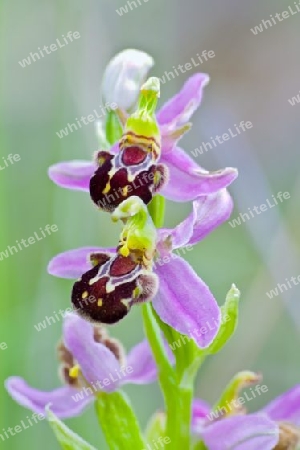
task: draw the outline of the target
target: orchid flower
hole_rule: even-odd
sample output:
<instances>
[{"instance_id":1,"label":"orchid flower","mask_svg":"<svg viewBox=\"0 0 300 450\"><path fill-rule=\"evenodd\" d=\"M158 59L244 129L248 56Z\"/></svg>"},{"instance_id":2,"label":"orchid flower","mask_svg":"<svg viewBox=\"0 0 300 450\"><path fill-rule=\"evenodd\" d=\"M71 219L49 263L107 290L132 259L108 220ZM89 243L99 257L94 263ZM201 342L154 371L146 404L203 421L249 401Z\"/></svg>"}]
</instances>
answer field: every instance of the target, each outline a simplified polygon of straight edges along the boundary
<instances>
[{"instance_id":1,"label":"orchid flower","mask_svg":"<svg viewBox=\"0 0 300 450\"><path fill-rule=\"evenodd\" d=\"M101 209L111 214L112 221L122 221L122 230L114 248L84 247L58 254L49 263L48 272L54 276L75 279L71 294L73 312L64 317L62 342L58 345L59 370L64 386L48 392L33 388L21 377L11 376L6 382L6 389L19 404L47 417L62 447L94 450L59 420L78 415L92 402L109 448L127 450L152 448L171 443L172 450L201 450L207 445L209 450L254 450L253 442L266 450L277 444L286 450L280 433L284 430L285 439L290 433L296 442L295 422L288 411L276 420L277 407L271 406L258 414L244 415L241 409L232 412L232 416L208 422L209 407L200 400L193 401L194 380L205 358L220 351L236 330L240 292L233 284L221 308L210 290L182 255L228 219L232 211L233 203L227 188L237 176L237 170L229 167L215 172L209 172L198 166L177 143L192 125L188 122L201 103L204 88L209 80L208 75L199 73L191 76L179 92L156 112L160 94L159 78L145 78L153 63L151 56L137 50L127 50L114 57L104 72L101 95L106 102L117 103L119 109L109 110L105 121L96 124L100 149L92 161L70 161L56 164L49 169L49 176L58 186L89 192L92 201ZM120 388L126 384L149 384L157 379L162 390L166 414L159 414L143 434L127 395ZM140 303L146 340L138 344L125 356L122 345L107 335L106 325L114 324L125 318L131 309ZM174 228L163 228L165 198L178 202L192 202L192 212ZM226 390L218 405L235 396L243 386L256 378L249 373L238 376ZM278 423L287 419L288 425Z\"/></svg>"},{"instance_id":2,"label":"orchid flower","mask_svg":"<svg viewBox=\"0 0 300 450\"><path fill-rule=\"evenodd\" d=\"M122 345L116 340L109 337L103 326L94 326L81 318L76 314L72 313L65 316L63 327L63 339L58 348L58 355L60 362L60 375L64 382L64 386L55 389L51 391L41 391L30 386L21 377L11 376L6 382L6 388L12 397L21 405L43 415L46 407L49 403L54 414L60 418L67 418L78 415L91 403L99 392L114 392L123 385L128 383L135 384L147 384L155 381L157 374L156 366L148 342L144 341L134 346L126 357Z\"/></svg>"},{"instance_id":3,"label":"orchid flower","mask_svg":"<svg viewBox=\"0 0 300 450\"><path fill-rule=\"evenodd\" d=\"M191 336L200 348L207 347L213 340L217 333L220 322L220 310L212 294L207 286L197 275L189 264L180 256L173 252L195 244L228 218L232 209L232 200L225 188L215 194L197 199L193 204L193 212L181 223L173 229L159 229L155 246L156 258L154 262L153 272L158 278L158 287L151 289L149 297L153 295L152 302L154 308L162 320L182 334ZM84 285L80 281L75 283L74 288L76 296L74 305L84 314L89 314L89 308L97 309L97 303L86 307L83 300L91 296L102 298L100 310L106 304L110 319L111 313L109 307L112 303L109 296L110 304L104 302L102 290L98 296L91 288L89 281L95 279L99 266L93 264L98 255L108 254L106 262L110 256L116 254L117 250L98 247L85 247L62 253L53 258L49 264L48 269L50 274L64 278L82 278ZM126 265L125 274L126 289L129 281L133 280L137 273L134 265L128 266L126 257L122 267L123 269ZM121 319L132 304L136 303L133 296L132 303L121 302ZM205 334L198 333L202 327L207 327L208 322L211 325ZM135 208L138 204L140 211L144 208L141 202L131 203ZM115 216L120 215L120 207L115 212ZM136 283L131 286L132 292L136 287ZM81 296L77 297L79 286ZM90 314L90 319L96 318ZM143 302L146 297L143 293ZM148 230L145 235L149 236ZM105 319L102 314L101 319Z\"/></svg>"},{"instance_id":4,"label":"orchid flower","mask_svg":"<svg viewBox=\"0 0 300 450\"><path fill-rule=\"evenodd\" d=\"M161 140L159 153L156 158L161 167L166 167L168 175L161 168L161 178L165 177L164 182L160 186L156 186L155 191L160 187L162 195L168 199L178 202L185 202L194 200L199 196L215 193L231 184L237 176L237 170L229 167L215 172L210 172L202 168L182 149L177 145L178 141L191 126L189 120L201 103L204 88L210 79L206 74L198 73L188 79L179 93L172 98L157 112L156 119ZM49 168L49 177L58 185L65 188L86 191L90 191L90 180L99 167L106 163L105 169L113 156L120 152L119 143L115 142L109 150L101 151L97 153L94 161L77 160L58 163ZM129 164L141 163L141 150ZM129 185L126 177L124 186ZM125 135L131 130L125 129ZM98 189L103 190L102 183ZM140 194L132 192L131 196ZM146 199L150 200L148 192ZM124 90L127 92L125 83ZM102 178L98 176L97 181Z\"/></svg>"}]
</instances>

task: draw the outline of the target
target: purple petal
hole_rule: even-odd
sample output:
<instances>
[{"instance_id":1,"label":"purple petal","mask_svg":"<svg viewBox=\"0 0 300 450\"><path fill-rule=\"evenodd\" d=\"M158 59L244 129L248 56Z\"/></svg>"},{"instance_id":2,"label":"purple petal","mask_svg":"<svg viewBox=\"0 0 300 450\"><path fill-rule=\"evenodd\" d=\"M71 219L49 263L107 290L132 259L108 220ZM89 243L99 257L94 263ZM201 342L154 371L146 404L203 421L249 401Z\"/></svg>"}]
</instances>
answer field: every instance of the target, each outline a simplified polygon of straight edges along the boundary
<instances>
[{"instance_id":1,"label":"purple petal","mask_svg":"<svg viewBox=\"0 0 300 450\"><path fill-rule=\"evenodd\" d=\"M6 380L5 385L8 392L14 399L17 402L21 405L37 413L45 415L45 407L49 404L51 404L51 410L60 418L69 418L80 414L91 401L92 397L77 398L78 390L69 386L65 386L46 392L30 387L21 377L11 377Z\"/></svg>"},{"instance_id":2,"label":"purple petal","mask_svg":"<svg viewBox=\"0 0 300 450\"><path fill-rule=\"evenodd\" d=\"M171 152L162 155L160 162L166 164L169 170L169 180L163 188L161 194L167 198L174 201L183 202L194 200L198 197L204 195L212 194L226 187L234 181L238 174L237 170L233 168L227 168L213 172L209 172L203 169L179 147L175 147Z\"/></svg>"},{"instance_id":3,"label":"purple petal","mask_svg":"<svg viewBox=\"0 0 300 450\"><path fill-rule=\"evenodd\" d=\"M192 411L192 430L193 434L200 434L201 431L202 433L203 426L207 420L207 417L211 409L210 405L204 401L200 399L195 399L193 400Z\"/></svg>"},{"instance_id":4,"label":"purple petal","mask_svg":"<svg viewBox=\"0 0 300 450\"><path fill-rule=\"evenodd\" d=\"M61 253L52 258L48 265L47 269L49 274L59 277L63 278L67 278L76 279L82 276L82 274L93 268L89 258L92 253L108 253L115 254L115 249L111 248L89 247L81 247L83 248L74 249Z\"/></svg>"},{"instance_id":5,"label":"purple petal","mask_svg":"<svg viewBox=\"0 0 300 450\"><path fill-rule=\"evenodd\" d=\"M189 264L180 257L173 254L170 257L170 261L161 266L157 265L155 270L159 276L160 288L158 293L153 300L153 307L159 315L162 320L182 334L190 336L197 344L200 348L205 348L212 342L218 331L220 323L220 310L217 303L209 289L203 281L197 275Z\"/></svg>"},{"instance_id":6,"label":"purple petal","mask_svg":"<svg viewBox=\"0 0 300 450\"><path fill-rule=\"evenodd\" d=\"M157 114L157 118L159 125L164 125L179 126L189 121L190 118L199 106L201 102L203 93L203 88L209 83L209 77L207 74L197 73L189 78L184 85L180 92L173 97L161 108Z\"/></svg>"},{"instance_id":7,"label":"purple petal","mask_svg":"<svg viewBox=\"0 0 300 450\"><path fill-rule=\"evenodd\" d=\"M217 421L206 427L202 432L202 437L205 443L210 450L273 450L279 439L279 432L278 425L266 416L261 414L251 414L249 415L233 416Z\"/></svg>"},{"instance_id":8,"label":"purple petal","mask_svg":"<svg viewBox=\"0 0 300 450\"><path fill-rule=\"evenodd\" d=\"M193 209L193 212L183 221L179 224L173 229L168 229L164 228L158 230L158 241L157 248L160 253L162 253L164 249L164 242L167 242L167 249L168 247L168 238L171 237L172 249L175 249L183 247L187 245L192 237L193 236L195 219L195 209Z\"/></svg>"},{"instance_id":9,"label":"purple petal","mask_svg":"<svg viewBox=\"0 0 300 450\"><path fill-rule=\"evenodd\" d=\"M163 229L159 231L160 240L166 239L167 236L171 236L173 249L179 248L188 244L193 245L200 241L216 228L229 218L233 208L233 203L230 195L226 189L222 189L218 193L197 198L193 203L193 211L186 219L173 229Z\"/></svg>"},{"instance_id":10,"label":"purple petal","mask_svg":"<svg viewBox=\"0 0 300 450\"><path fill-rule=\"evenodd\" d=\"M233 202L229 193L225 188L216 193L208 196L199 197L193 204L194 221L193 234L189 242L191 246L203 239L216 228L224 222L228 220L233 210Z\"/></svg>"},{"instance_id":11,"label":"purple petal","mask_svg":"<svg viewBox=\"0 0 300 450\"><path fill-rule=\"evenodd\" d=\"M283 394L272 401L265 407L261 410L265 413L272 419L276 421L283 421L290 422L297 426L300 426L300 385L297 385L288 391Z\"/></svg>"},{"instance_id":12,"label":"purple petal","mask_svg":"<svg viewBox=\"0 0 300 450\"><path fill-rule=\"evenodd\" d=\"M156 380L157 376L157 369L155 363L148 341L144 340L131 349L127 356L126 366L130 369L131 374L129 372L122 382L126 383L141 384L147 384L152 382Z\"/></svg>"},{"instance_id":13,"label":"purple petal","mask_svg":"<svg viewBox=\"0 0 300 450\"><path fill-rule=\"evenodd\" d=\"M95 388L108 392L113 391L117 389L120 381L118 374L123 375L120 371L120 365L114 354L104 345L95 341L94 336L94 330L93 325L75 314L68 314L65 318L63 327L64 331L64 342L67 348L72 354L78 363L85 378L90 384L94 383Z\"/></svg>"},{"instance_id":14,"label":"purple petal","mask_svg":"<svg viewBox=\"0 0 300 450\"><path fill-rule=\"evenodd\" d=\"M96 169L96 164L91 161L73 160L52 165L48 170L48 174L51 180L58 185L65 188L85 191L89 191L89 182Z\"/></svg>"}]
</instances>

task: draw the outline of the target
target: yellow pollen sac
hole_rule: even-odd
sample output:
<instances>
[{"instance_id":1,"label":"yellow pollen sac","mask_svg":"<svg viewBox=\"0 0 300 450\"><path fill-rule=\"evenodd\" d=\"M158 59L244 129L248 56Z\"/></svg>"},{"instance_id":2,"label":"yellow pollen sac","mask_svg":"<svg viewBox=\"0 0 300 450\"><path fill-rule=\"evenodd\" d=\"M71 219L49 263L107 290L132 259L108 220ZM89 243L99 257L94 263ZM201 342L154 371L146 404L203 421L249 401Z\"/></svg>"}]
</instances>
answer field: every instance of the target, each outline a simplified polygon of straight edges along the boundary
<instances>
[{"instance_id":1,"label":"yellow pollen sac","mask_svg":"<svg viewBox=\"0 0 300 450\"><path fill-rule=\"evenodd\" d=\"M111 188L110 184L110 180L106 185L102 192L104 194L108 193L109 192Z\"/></svg>"},{"instance_id":2,"label":"yellow pollen sac","mask_svg":"<svg viewBox=\"0 0 300 450\"><path fill-rule=\"evenodd\" d=\"M130 253L128 246L125 244L120 248L119 252L122 256L127 257Z\"/></svg>"},{"instance_id":3,"label":"yellow pollen sac","mask_svg":"<svg viewBox=\"0 0 300 450\"><path fill-rule=\"evenodd\" d=\"M99 298L97 304L100 308L103 304L103 299L101 298Z\"/></svg>"},{"instance_id":4,"label":"yellow pollen sac","mask_svg":"<svg viewBox=\"0 0 300 450\"><path fill-rule=\"evenodd\" d=\"M69 376L72 378L78 378L80 370L80 366L78 364L69 369Z\"/></svg>"}]
</instances>

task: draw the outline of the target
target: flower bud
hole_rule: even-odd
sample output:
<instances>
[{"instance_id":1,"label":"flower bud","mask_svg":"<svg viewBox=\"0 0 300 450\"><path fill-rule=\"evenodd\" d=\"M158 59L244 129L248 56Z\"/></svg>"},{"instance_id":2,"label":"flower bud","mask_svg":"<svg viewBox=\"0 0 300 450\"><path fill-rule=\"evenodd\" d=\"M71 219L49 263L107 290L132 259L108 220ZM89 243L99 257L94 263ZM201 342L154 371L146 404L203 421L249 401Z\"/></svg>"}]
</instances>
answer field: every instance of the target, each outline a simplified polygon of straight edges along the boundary
<instances>
[{"instance_id":1,"label":"flower bud","mask_svg":"<svg viewBox=\"0 0 300 450\"><path fill-rule=\"evenodd\" d=\"M118 107L124 110L129 110L134 106L137 100L141 86L146 77L148 72L154 64L154 61L152 57L146 53L135 49L126 49L115 56L108 64L105 70L102 83L102 93L104 100L111 104L116 103Z\"/></svg>"}]
</instances>

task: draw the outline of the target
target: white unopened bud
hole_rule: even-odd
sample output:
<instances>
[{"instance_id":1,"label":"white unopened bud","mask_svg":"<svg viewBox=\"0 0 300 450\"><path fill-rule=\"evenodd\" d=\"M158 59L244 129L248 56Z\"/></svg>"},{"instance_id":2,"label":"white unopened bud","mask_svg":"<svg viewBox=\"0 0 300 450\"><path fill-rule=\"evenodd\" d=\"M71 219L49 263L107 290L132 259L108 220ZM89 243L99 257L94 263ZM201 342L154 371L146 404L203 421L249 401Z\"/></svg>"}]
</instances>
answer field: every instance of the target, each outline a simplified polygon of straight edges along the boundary
<instances>
[{"instance_id":1,"label":"white unopened bud","mask_svg":"<svg viewBox=\"0 0 300 450\"><path fill-rule=\"evenodd\" d=\"M142 85L149 71L154 64L154 61L152 57L146 53L135 49L128 49L119 53L110 61L105 70L102 83L102 93L104 100L111 104L116 103L119 109L128 110L135 105Z\"/></svg>"}]
</instances>

